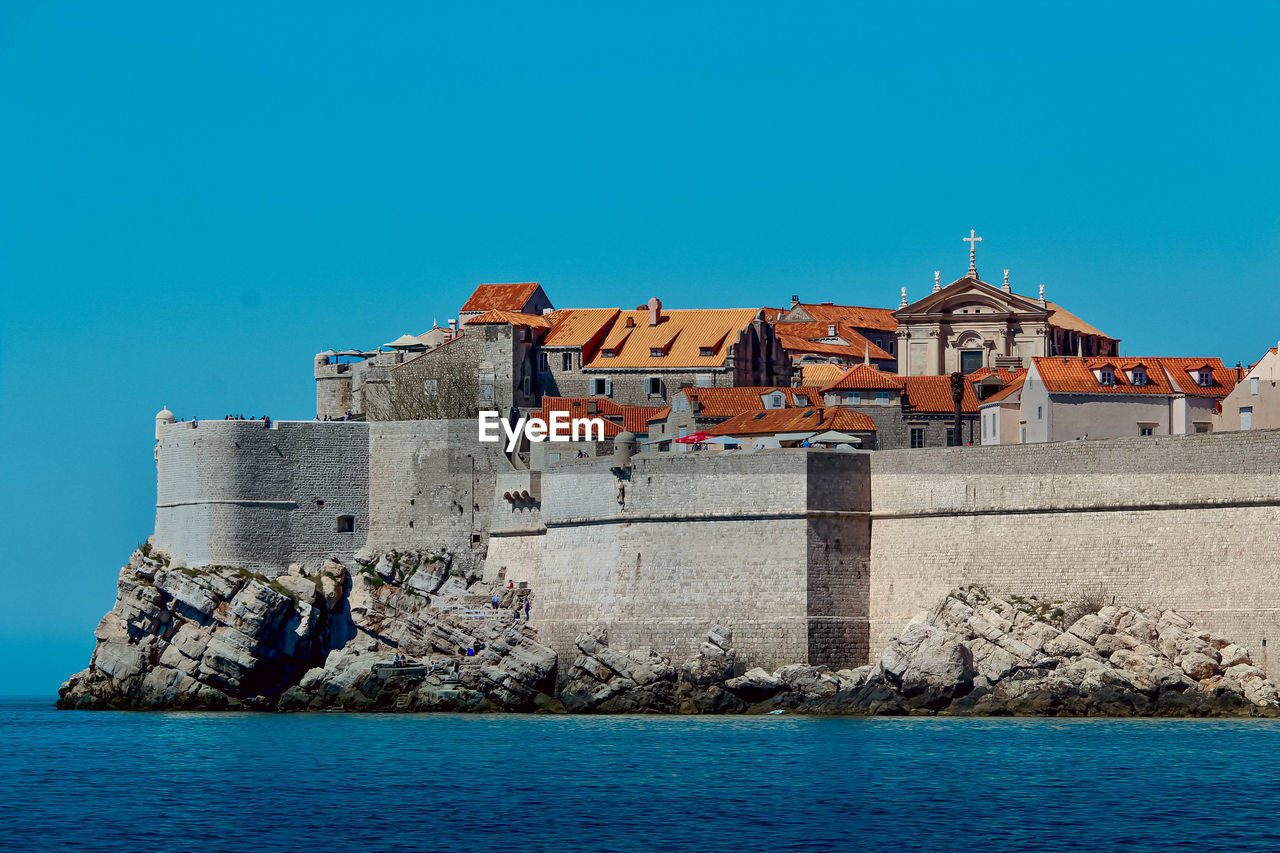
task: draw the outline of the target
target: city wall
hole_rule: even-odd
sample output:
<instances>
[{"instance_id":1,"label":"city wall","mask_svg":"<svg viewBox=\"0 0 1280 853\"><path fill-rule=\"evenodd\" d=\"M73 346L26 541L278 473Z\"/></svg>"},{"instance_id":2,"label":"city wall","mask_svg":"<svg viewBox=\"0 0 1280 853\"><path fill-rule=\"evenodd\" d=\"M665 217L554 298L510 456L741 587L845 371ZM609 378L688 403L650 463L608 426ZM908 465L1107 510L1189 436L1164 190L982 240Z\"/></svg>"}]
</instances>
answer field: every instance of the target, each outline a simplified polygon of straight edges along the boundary
<instances>
[{"instance_id":1,"label":"city wall","mask_svg":"<svg viewBox=\"0 0 1280 853\"><path fill-rule=\"evenodd\" d=\"M975 582L997 593L1034 594L1070 602L1090 593L1130 605L1175 608L1207 629L1248 646L1264 667L1275 660L1280 624L1280 430L1223 434L1139 438L977 448L879 452L872 457L870 645L875 654L912 616L934 605L951 587Z\"/></svg>"},{"instance_id":2,"label":"city wall","mask_svg":"<svg viewBox=\"0 0 1280 853\"><path fill-rule=\"evenodd\" d=\"M159 427L156 447L157 497L154 546L184 566L221 565L278 573L294 562L317 567L330 554L349 559L364 543L369 530L368 429L359 422L274 422L269 428L261 421L228 421L177 422Z\"/></svg>"},{"instance_id":3,"label":"city wall","mask_svg":"<svg viewBox=\"0 0 1280 853\"><path fill-rule=\"evenodd\" d=\"M528 491L526 471L500 477L487 565L489 577L528 582L535 590L535 621L543 641L571 660L575 636L587 627L603 623L617 648L650 646L679 660L694 651L713 622L732 627L736 646L748 661L769 666L808 660L835 666L853 665L867 657L868 521L866 455L779 450L743 455L695 454L646 454L633 457L627 474L619 479L609 459L573 460L541 474L537 504L508 502L502 497L513 490Z\"/></svg>"}]
</instances>

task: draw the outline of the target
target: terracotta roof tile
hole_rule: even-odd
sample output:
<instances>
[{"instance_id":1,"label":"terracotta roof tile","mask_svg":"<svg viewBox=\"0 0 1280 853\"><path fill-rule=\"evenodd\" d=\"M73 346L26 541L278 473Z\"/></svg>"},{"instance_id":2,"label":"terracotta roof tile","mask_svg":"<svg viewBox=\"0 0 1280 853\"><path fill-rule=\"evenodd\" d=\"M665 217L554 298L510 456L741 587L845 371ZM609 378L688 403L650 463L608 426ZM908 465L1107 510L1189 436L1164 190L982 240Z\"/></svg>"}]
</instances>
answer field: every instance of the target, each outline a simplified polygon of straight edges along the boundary
<instances>
[{"instance_id":1,"label":"terracotta roof tile","mask_svg":"<svg viewBox=\"0 0 1280 853\"><path fill-rule=\"evenodd\" d=\"M933 376L901 377L910 412L925 414L949 414L954 412L954 404L951 392L950 376ZM965 381L961 407L962 413L978 413L978 401L971 382Z\"/></svg>"},{"instance_id":2,"label":"terracotta roof tile","mask_svg":"<svg viewBox=\"0 0 1280 853\"><path fill-rule=\"evenodd\" d=\"M759 309L685 309L669 310L664 308L658 325L650 327L648 310L621 311L597 352L584 363L584 368L636 368L665 369L699 367L722 367L728 355L728 347L736 343L738 334L759 315ZM664 354L653 356L653 349L663 350ZM702 355L704 347L710 349L710 355ZM608 351L616 352L614 356L605 356ZM634 326L626 326L629 319Z\"/></svg>"},{"instance_id":3,"label":"terracotta roof tile","mask_svg":"<svg viewBox=\"0 0 1280 853\"><path fill-rule=\"evenodd\" d=\"M838 407L800 407L800 408L768 410L755 413L747 412L707 429L708 433L715 435L736 436L774 435L780 433L814 433L830 430L853 432L875 432L876 428L874 420L864 413Z\"/></svg>"},{"instance_id":4,"label":"terracotta roof tile","mask_svg":"<svg viewBox=\"0 0 1280 853\"><path fill-rule=\"evenodd\" d=\"M785 326L776 326L778 339L784 350L794 354L812 354L837 356L849 361L866 357L878 360L894 360L894 356L881 348L854 330L846 328L839 330L839 336L848 342L847 345L814 341L799 335L791 334ZM818 335L812 337L828 337L824 331Z\"/></svg>"},{"instance_id":5,"label":"terracotta roof tile","mask_svg":"<svg viewBox=\"0 0 1280 853\"><path fill-rule=\"evenodd\" d=\"M681 391L692 404L695 399L700 406L696 416L704 418L729 418L745 412L765 411L763 397L776 391L783 392L785 407L812 406L821 401L821 389L814 387L755 386L735 386L710 388L700 387L686 388ZM807 402L799 403L795 395L805 396Z\"/></svg>"},{"instance_id":6,"label":"terracotta roof tile","mask_svg":"<svg viewBox=\"0 0 1280 853\"><path fill-rule=\"evenodd\" d=\"M551 323L551 330L541 344L545 347L580 347L586 349L598 343L620 312L615 308L603 309L570 309L558 310L547 316Z\"/></svg>"},{"instance_id":7,"label":"terracotta roof tile","mask_svg":"<svg viewBox=\"0 0 1280 853\"><path fill-rule=\"evenodd\" d=\"M802 384L810 386L824 387L839 378L846 371L846 364L820 364L806 364L798 366L801 373L801 380Z\"/></svg>"},{"instance_id":8,"label":"terracotta roof tile","mask_svg":"<svg viewBox=\"0 0 1280 853\"><path fill-rule=\"evenodd\" d=\"M468 325L485 325L489 324L502 325L524 326L534 328L550 329L552 324L548 317L504 310L490 309L468 321Z\"/></svg>"},{"instance_id":9,"label":"terracotta roof tile","mask_svg":"<svg viewBox=\"0 0 1280 853\"><path fill-rule=\"evenodd\" d=\"M541 401L541 411L568 411L575 417L585 417L600 416L618 427L619 432L624 429L638 434L647 432L647 425L650 420L665 416L670 410L670 406L631 406L620 404L607 397L564 397L544 396ZM596 403L596 410L594 414L589 411L591 402ZM615 434L607 431L607 437Z\"/></svg>"},{"instance_id":10,"label":"terracotta roof tile","mask_svg":"<svg viewBox=\"0 0 1280 853\"><path fill-rule=\"evenodd\" d=\"M1224 366L1219 358L1206 359L1202 358L1160 357L1159 361L1178 388L1187 396L1204 397L1224 397L1238 384L1235 369ZM1208 386L1199 386L1193 372L1202 367L1208 367L1213 377L1213 384Z\"/></svg>"},{"instance_id":11,"label":"terracotta roof tile","mask_svg":"<svg viewBox=\"0 0 1280 853\"><path fill-rule=\"evenodd\" d=\"M904 387L902 381L897 375L884 372L870 365L859 364L849 368L834 382L822 389L824 393L830 390L900 390Z\"/></svg>"},{"instance_id":12,"label":"terracotta roof tile","mask_svg":"<svg viewBox=\"0 0 1280 853\"><path fill-rule=\"evenodd\" d=\"M862 329L874 329L890 332L896 332L898 324L892 310L871 307L829 304L825 303L800 303L791 310L796 313L800 311L812 318L812 323L819 324L824 328L831 323ZM783 327L778 330L783 331L791 324L784 321L777 324Z\"/></svg>"},{"instance_id":13,"label":"terracotta roof tile","mask_svg":"<svg viewBox=\"0 0 1280 853\"><path fill-rule=\"evenodd\" d=\"M1049 393L1121 395L1169 395L1176 392L1164 370L1161 358L1119 357L1103 356L1095 357L1052 356L1033 358L1034 366ZM1138 366L1145 368L1147 384L1132 384L1126 372ZM1108 366L1113 369L1114 385L1103 385L1093 371Z\"/></svg>"},{"instance_id":14,"label":"terracotta roof tile","mask_svg":"<svg viewBox=\"0 0 1280 853\"><path fill-rule=\"evenodd\" d=\"M480 284L459 311L462 312L485 311L492 309L511 311L521 311L539 288L538 282L527 282L525 283L491 284Z\"/></svg>"}]
</instances>

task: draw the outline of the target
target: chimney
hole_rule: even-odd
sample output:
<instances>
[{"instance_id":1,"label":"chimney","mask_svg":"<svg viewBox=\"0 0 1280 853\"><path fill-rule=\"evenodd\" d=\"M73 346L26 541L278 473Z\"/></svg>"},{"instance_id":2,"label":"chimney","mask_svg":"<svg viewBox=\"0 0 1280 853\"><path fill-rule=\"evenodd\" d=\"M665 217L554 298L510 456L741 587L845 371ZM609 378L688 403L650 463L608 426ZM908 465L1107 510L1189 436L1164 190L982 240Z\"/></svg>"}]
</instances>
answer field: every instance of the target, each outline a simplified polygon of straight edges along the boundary
<instances>
[{"instance_id":1,"label":"chimney","mask_svg":"<svg viewBox=\"0 0 1280 853\"><path fill-rule=\"evenodd\" d=\"M629 315L625 320L625 324L624 324L626 328L635 328L635 319Z\"/></svg>"},{"instance_id":2,"label":"chimney","mask_svg":"<svg viewBox=\"0 0 1280 853\"><path fill-rule=\"evenodd\" d=\"M542 308L542 315L545 316L553 313L554 309L550 307Z\"/></svg>"},{"instance_id":3,"label":"chimney","mask_svg":"<svg viewBox=\"0 0 1280 853\"><path fill-rule=\"evenodd\" d=\"M662 308L662 303L657 297L653 297L648 301L649 321L649 326L657 326L660 322L662 318L661 310Z\"/></svg>"},{"instance_id":4,"label":"chimney","mask_svg":"<svg viewBox=\"0 0 1280 853\"><path fill-rule=\"evenodd\" d=\"M799 295L792 295L791 298L790 306L792 309L796 308L799 304Z\"/></svg>"},{"instance_id":5,"label":"chimney","mask_svg":"<svg viewBox=\"0 0 1280 853\"><path fill-rule=\"evenodd\" d=\"M457 319L450 319L446 322L451 332L456 332L458 323Z\"/></svg>"}]
</instances>

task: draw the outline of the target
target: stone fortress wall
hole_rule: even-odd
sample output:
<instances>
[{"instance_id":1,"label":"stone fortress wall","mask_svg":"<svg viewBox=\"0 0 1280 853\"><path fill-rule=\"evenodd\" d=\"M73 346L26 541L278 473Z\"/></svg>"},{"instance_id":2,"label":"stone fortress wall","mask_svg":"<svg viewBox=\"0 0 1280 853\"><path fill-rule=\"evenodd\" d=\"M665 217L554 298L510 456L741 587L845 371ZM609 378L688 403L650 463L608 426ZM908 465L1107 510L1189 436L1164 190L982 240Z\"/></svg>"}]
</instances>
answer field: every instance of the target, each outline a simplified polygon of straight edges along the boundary
<instances>
[{"instance_id":1,"label":"stone fortress wall","mask_svg":"<svg viewBox=\"0 0 1280 853\"><path fill-rule=\"evenodd\" d=\"M744 662L767 666L800 661L847 667L875 658L893 633L953 587L977 582L992 591L1072 600L1094 591L1130 604L1176 608L1214 632L1248 645L1265 667L1280 632L1280 430L1032 445L846 453L792 449L739 453L635 454L620 478L610 457L566 461L541 472L514 469L497 444L479 444L474 420L449 421L277 423L222 421L173 424L159 428L156 546L187 565L232 565L279 572L292 561L314 565L332 553L346 562L359 550L450 550L457 565L534 586L534 622L547 642L570 659L576 633L603 622L618 648L648 645L679 658L696 646L712 622L731 626ZM338 532L339 515L354 516L354 532Z\"/></svg>"},{"instance_id":2,"label":"stone fortress wall","mask_svg":"<svg viewBox=\"0 0 1280 853\"><path fill-rule=\"evenodd\" d=\"M919 451L881 451L872 461L871 584L871 648L880 650L909 617L936 603L952 587L975 582L999 593L1034 594L1071 601L1091 592L1129 605L1174 608L1211 631L1248 646L1265 669L1280 641L1280 430L1213 434Z\"/></svg>"},{"instance_id":3,"label":"stone fortress wall","mask_svg":"<svg viewBox=\"0 0 1280 853\"><path fill-rule=\"evenodd\" d=\"M330 553L348 559L364 544L369 530L369 502L368 427L360 422L274 422L217 420L160 425L156 430L157 497L154 546L184 566L222 565L280 573L293 561L317 567ZM350 517L350 531L339 529L342 517Z\"/></svg>"}]
</instances>

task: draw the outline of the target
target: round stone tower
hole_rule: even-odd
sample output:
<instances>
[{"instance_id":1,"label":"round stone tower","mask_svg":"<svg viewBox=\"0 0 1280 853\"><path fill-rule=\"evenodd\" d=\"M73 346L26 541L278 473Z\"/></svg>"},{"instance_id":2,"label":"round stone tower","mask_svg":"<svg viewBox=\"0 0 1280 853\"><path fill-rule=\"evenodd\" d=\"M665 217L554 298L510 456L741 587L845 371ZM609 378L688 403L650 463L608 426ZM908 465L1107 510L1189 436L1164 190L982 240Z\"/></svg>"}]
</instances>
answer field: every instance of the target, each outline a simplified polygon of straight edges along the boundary
<instances>
[{"instance_id":1,"label":"round stone tower","mask_svg":"<svg viewBox=\"0 0 1280 853\"><path fill-rule=\"evenodd\" d=\"M174 423L176 419L174 414L165 406L156 416L156 433L155 435L157 442L160 438L160 431L162 426Z\"/></svg>"}]
</instances>

